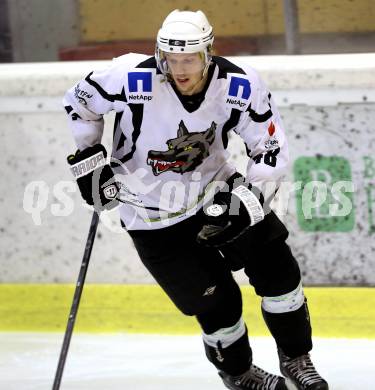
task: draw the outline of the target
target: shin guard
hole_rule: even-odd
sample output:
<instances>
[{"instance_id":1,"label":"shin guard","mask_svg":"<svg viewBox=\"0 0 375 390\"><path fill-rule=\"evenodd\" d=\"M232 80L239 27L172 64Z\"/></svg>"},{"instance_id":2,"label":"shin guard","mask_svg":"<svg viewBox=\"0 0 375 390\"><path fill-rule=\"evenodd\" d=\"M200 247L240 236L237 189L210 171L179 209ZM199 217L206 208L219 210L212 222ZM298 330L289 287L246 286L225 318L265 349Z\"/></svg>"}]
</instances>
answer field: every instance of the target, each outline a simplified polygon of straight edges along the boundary
<instances>
[{"instance_id":1,"label":"shin guard","mask_svg":"<svg viewBox=\"0 0 375 390\"><path fill-rule=\"evenodd\" d=\"M311 328L308 308L306 298L303 303L297 310L279 313L271 313L262 308L262 313L267 326L275 340L278 348L282 350L286 355L292 358L308 353L312 348Z\"/></svg>"},{"instance_id":2,"label":"shin guard","mask_svg":"<svg viewBox=\"0 0 375 390\"><path fill-rule=\"evenodd\" d=\"M219 371L223 371L230 375L240 375L249 369L252 361L252 353L249 342L246 326L244 326L244 333L229 345L222 341L218 340L214 342L210 341L204 336L204 345L207 358Z\"/></svg>"}]
</instances>

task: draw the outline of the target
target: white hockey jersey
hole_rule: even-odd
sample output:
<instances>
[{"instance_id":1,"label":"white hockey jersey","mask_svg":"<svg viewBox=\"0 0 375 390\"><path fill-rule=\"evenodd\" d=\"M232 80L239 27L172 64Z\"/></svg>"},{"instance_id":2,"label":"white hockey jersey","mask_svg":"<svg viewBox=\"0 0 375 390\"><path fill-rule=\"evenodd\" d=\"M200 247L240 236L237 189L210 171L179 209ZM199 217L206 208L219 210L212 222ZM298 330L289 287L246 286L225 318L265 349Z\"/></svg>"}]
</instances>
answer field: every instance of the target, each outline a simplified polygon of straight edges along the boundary
<instances>
[{"instance_id":1,"label":"white hockey jersey","mask_svg":"<svg viewBox=\"0 0 375 390\"><path fill-rule=\"evenodd\" d=\"M190 104L188 96L181 96L159 71L154 57L130 53L114 59L107 70L91 73L68 91L64 98L64 105L77 146L80 150L101 142L103 131L103 115L112 110L116 112L112 153L114 169L121 188L120 193L121 200L120 217L126 229L155 229L179 222L193 214L213 195L225 180L235 172L235 168L228 162L228 132L235 131L244 140L249 158L247 180L263 188L265 182L279 182L285 172L288 161L288 148L281 119L270 93L254 69L244 64L235 64L221 57L213 57L207 84L201 95L201 101L197 104Z\"/></svg>"}]
</instances>

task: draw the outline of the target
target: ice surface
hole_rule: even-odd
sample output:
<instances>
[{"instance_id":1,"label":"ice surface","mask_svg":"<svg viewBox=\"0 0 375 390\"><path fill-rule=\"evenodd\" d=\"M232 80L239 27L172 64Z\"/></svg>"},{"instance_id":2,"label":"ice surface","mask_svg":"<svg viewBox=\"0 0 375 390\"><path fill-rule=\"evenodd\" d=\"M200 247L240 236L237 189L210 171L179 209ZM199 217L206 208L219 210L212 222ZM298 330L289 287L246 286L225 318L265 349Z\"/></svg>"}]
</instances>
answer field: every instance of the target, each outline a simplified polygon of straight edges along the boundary
<instances>
[{"instance_id":1,"label":"ice surface","mask_svg":"<svg viewBox=\"0 0 375 390\"><path fill-rule=\"evenodd\" d=\"M72 340L60 390L201 390L225 389L222 384L213 367L205 358L202 342L200 336L167 336L126 334L112 335L74 334ZM25 333L0 333L0 390L51 390L63 335L59 334ZM313 361L320 372L329 382L331 390L375 390L375 340L331 339L319 339L315 338L312 355ZM266 369L278 373L278 364L273 340L269 338L253 337L251 341L254 355L254 363Z\"/></svg>"}]
</instances>

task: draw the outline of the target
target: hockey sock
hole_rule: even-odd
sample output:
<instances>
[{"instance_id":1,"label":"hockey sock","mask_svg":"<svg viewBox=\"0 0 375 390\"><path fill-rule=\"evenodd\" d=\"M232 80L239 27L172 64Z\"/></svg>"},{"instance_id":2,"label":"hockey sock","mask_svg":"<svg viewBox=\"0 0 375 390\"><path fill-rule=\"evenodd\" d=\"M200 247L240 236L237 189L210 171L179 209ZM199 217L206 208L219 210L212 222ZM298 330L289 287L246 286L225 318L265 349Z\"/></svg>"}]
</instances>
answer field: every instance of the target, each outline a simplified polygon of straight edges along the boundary
<instances>
[{"instance_id":1,"label":"hockey sock","mask_svg":"<svg viewBox=\"0 0 375 390\"><path fill-rule=\"evenodd\" d=\"M219 339L214 335L203 335L205 351L208 359L219 371L223 371L228 374L234 376L243 374L250 367L252 359L252 353L249 342L247 330L241 318L237 324L231 328L226 328L229 332ZM238 337L241 333L242 335Z\"/></svg>"},{"instance_id":2,"label":"hockey sock","mask_svg":"<svg viewBox=\"0 0 375 390\"><path fill-rule=\"evenodd\" d=\"M280 313L271 313L267 311L262 307L262 313L265 321L278 346L288 357L293 358L308 353L312 348L311 329L310 320L306 298L303 304L297 309L298 310Z\"/></svg>"}]
</instances>

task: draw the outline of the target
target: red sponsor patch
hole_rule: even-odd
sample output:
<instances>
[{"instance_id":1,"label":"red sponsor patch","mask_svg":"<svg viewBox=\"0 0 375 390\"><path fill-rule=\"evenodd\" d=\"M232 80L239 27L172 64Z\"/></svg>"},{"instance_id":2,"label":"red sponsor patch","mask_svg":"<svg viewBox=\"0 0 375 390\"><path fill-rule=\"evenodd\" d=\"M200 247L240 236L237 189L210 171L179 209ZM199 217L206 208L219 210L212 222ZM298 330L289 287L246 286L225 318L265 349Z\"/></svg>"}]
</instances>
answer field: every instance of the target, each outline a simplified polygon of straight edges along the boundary
<instances>
[{"instance_id":1,"label":"red sponsor patch","mask_svg":"<svg viewBox=\"0 0 375 390\"><path fill-rule=\"evenodd\" d=\"M276 129L275 130L275 126L272 121L271 122L268 128L268 132L270 136L274 136L272 135L274 134Z\"/></svg>"}]
</instances>

